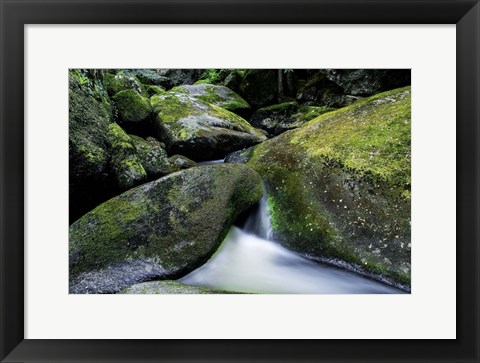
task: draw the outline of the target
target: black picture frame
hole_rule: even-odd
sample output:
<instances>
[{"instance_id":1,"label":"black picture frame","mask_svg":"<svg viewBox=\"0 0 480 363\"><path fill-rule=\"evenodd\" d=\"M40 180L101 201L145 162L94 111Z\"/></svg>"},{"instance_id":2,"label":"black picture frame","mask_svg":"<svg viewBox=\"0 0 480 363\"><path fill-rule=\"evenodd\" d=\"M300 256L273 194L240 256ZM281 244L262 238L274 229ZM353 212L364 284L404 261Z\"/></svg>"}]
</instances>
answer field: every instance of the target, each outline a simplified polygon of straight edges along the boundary
<instances>
[{"instance_id":1,"label":"black picture frame","mask_svg":"<svg viewBox=\"0 0 480 363\"><path fill-rule=\"evenodd\" d=\"M479 362L479 195L480 9L478 0L389 1L385 0L297 0L242 0L169 0L165 1L143 0L139 1L103 0L96 1L38 0L0 0L1 28L1 98L0 219L1 227L0 358L2 362L181 362L318 362ZM457 139L457 262L457 339L449 340L24 340L24 333L24 131L24 24L67 24L201 24L205 23L284 24L456 24L457 54L457 117L456 121Z\"/></svg>"}]
</instances>

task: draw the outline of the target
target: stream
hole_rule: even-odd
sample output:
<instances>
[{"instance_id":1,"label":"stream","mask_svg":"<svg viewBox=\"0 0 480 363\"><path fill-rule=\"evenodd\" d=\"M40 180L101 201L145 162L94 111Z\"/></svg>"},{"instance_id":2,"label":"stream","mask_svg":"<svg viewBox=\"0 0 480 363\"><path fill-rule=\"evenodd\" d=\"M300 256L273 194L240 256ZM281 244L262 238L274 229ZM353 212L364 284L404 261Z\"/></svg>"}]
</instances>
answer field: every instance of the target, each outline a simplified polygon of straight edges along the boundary
<instances>
[{"instance_id":1,"label":"stream","mask_svg":"<svg viewBox=\"0 0 480 363\"><path fill-rule=\"evenodd\" d=\"M250 213L243 228L232 226L228 234L217 252L202 266L179 280L185 284L246 293L290 294L397 294L403 291L352 272L306 259L286 249L272 239L272 230L266 196L264 195L257 208Z\"/></svg>"}]
</instances>

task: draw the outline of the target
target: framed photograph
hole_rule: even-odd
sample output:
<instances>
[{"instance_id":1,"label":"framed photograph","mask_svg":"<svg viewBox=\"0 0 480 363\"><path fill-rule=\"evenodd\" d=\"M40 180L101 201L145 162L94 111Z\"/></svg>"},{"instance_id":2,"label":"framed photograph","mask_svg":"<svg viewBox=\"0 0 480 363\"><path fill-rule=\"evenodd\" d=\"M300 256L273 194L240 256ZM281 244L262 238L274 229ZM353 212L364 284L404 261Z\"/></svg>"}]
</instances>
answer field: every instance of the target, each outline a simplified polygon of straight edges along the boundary
<instances>
[{"instance_id":1,"label":"framed photograph","mask_svg":"<svg viewBox=\"0 0 480 363\"><path fill-rule=\"evenodd\" d=\"M1 319L0 358L2 362L83 361L194 361L278 362L328 361L337 362L479 361L478 278L478 166L480 6L477 1L397 2L346 1L339 4L326 1L276 2L146 1L59 1L2 1L1 90Z\"/></svg>"}]
</instances>

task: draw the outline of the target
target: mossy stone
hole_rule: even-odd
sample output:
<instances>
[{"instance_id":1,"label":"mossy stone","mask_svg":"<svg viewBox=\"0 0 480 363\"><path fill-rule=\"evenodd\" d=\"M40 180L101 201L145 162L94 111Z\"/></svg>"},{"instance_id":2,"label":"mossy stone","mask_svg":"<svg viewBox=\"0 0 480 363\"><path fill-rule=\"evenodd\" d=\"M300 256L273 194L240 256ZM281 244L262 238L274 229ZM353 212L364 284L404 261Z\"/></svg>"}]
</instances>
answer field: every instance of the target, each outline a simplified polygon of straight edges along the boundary
<instances>
[{"instance_id":1,"label":"mossy stone","mask_svg":"<svg viewBox=\"0 0 480 363\"><path fill-rule=\"evenodd\" d=\"M162 94L166 92L164 88L163 88L159 86L151 85L146 87L146 93L148 97L152 97L154 95L158 94Z\"/></svg>"},{"instance_id":2,"label":"mossy stone","mask_svg":"<svg viewBox=\"0 0 480 363\"><path fill-rule=\"evenodd\" d=\"M167 280L162 281L156 281L146 282L138 284L132 286L119 292L121 294L231 294L235 292L232 292L202 287L187 285L177 281Z\"/></svg>"},{"instance_id":3,"label":"mossy stone","mask_svg":"<svg viewBox=\"0 0 480 363\"><path fill-rule=\"evenodd\" d=\"M74 220L91 209L97 204L109 198L109 191L107 185L109 181L108 177L109 155L106 137L108 126L112 121L111 108L107 97L100 89L97 75L79 70L69 70L69 77L69 198L70 220Z\"/></svg>"},{"instance_id":4,"label":"mossy stone","mask_svg":"<svg viewBox=\"0 0 480 363\"><path fill-rule=\"evenodd\" d=\"M358 101L352 105L335 111L326 113L308 122L300 128L284 133L253 148L247 164L259 172L266 185L275 237L285 246L310 258L333 262L342 261L358 266L366 271L384 276L399 284L409 285L411 240L410 231L410 165L411 161L410 134L411 111L410 107L411 89L406 87Z\"/></svg>"},{"instance_id":5,"label":"mossy stone","mask_svg":"<svg viewBox=\"0 0 480 363\"><path fill-rule=\"evenodd\" d=\"M126 74L122 71L120 71L115 74L109 73L105 73L103 77L103 81L110 96L114 96L116 94L121 91L128 90L133 90L141 95L144 91L142 83L137 79L137 77L131 74Z\"/></svg>"},{"instance_id":6,"label":"mossy stone","mask_svg":"<svg viewBox=\"0 0 480 363\"><path fill-rule=\"evenodd\" d=\"M125 277L130 284L156 279L176 278L186 274L203 264L216 250L223 240L236 217L261 199L263 192L262 182L258 174L252 169L244 165L218 164L184 170L134 188L102 204L82 217L70 226L69 234L70 268L71 283L70 290L79 293L101 291L117 292L126 287L123 279L125 275L116 273L125 266L134 266ZM82 273L87 273L88 279L82 277ZM86 284L86 279L92 283Z\"/></svg>"},{"instance_id":7,"label":"mossy stone","mask_svg":"<svg viewBox=\"0 0 480 363\"><path fill-rule=\"evenodd\" d=\"M170 163L170 167L172 171L173 172L197 166L197 163L190 159L182 155L174 155L168 158L168 159Z\"/></svg>"},{"instance_id":8,"label":"mossy stone","mask_svg":"<svg viewBox=\"0 0 480 363\"><path fill-rule=\"evenodd\" d=\"M167 151L162 147L160 142L152 137L148 137L146 140L136 135L129 135L136 150L137 157L147 174L149 180L152 180L162 176L168 175L172 172L177 171L168 159Z\"/></svg>"},{"instance_id":9,"label":"mossy stone","mask_svg":"<svg viewBox=\"0 0 480 363\"><path fill-rule=\"evenodd\" d=\"M166 143L168 154L180 154L196 161L217 159L222 158L233 151L256 144L266 139L264 135L253 127L243 118L223 108L192 97L186 94L170 91L162 95L155 95L150 99L155 113L155 124L158 138Z\"/></svg>"},{"instance_id":10,"label":"mossy stone","mask_svg":"<svg viewBox=\"0 0 480 363\"><path fill-rule=\"evenodd\" d=\"M264 130L273 135L277 135L289 129L293 128L290 125L297 121L292 116L297 112L299 106L297 102L283 102L285 103L276 104L260 108L249 118L249 122L256 127Z\"/></svg>"},{"instance_id":11,"label":"mossy stone","mask_svg":"<svg viewBox=\"0 0 480 363\"><path fill-rule=\"evenodd\" d=\"M119 122L124 123L138 123L150 119L152 108L149 99L140 95L139 93L131 89L121 91L114 95L112 99L114 100L118 113Z\"/></svg>"},{"instance_id":12,"label":"mossy stone","mask_svg":"<svg viewBox=\"0 0 480 363\"><path fill-rule=\"evenodd\" d=\"M109 124L107 136L111 158L110 162L112 170L115 176L117 186L120 191L125 191L145 181L147 177L147 174L136 154L136 149L132 140L118 124L114 123Z\"/></svg>"},{"instance_id":13,"label":"mossy stone","mask_svg":"<svg viewBox=\"0 0 480 363\"><path fill-rule=\"evenodd\" d=\"M190 85L174 87L171 91L188 95L190 97L197 99L216 105L233 112L238 113L250 109L250 105L238 94L226 87L222 86L205 83L198 84L198 82L194 85Z\"/></svg>"}]
</instances>

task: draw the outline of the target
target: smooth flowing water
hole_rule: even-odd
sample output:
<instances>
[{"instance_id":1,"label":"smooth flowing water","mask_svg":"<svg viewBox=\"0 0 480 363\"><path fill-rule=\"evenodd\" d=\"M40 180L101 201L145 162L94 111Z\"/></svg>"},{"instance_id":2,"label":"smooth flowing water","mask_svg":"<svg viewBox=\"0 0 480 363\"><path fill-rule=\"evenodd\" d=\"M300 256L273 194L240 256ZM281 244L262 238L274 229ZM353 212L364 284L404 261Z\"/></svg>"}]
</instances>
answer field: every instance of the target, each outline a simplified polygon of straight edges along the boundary
<instances>
[{"instance_id":1,"label":"smooth flowing water","mask_svg":"<svg viewBox=\"0 0 480 363\"><path fill-rule=\"evenodd\" d=\"M302 293L307 294L321 293L326 294L373 294L402 293L402 291L384 284L345 270L308 260L297 255L271 240L272 230L266 197L260 201L256 211L250 214L243 229L233 226L216 254L206 264L179 280L186 284L240 292L280 294Z\"/></svg>"}]
</instances>

